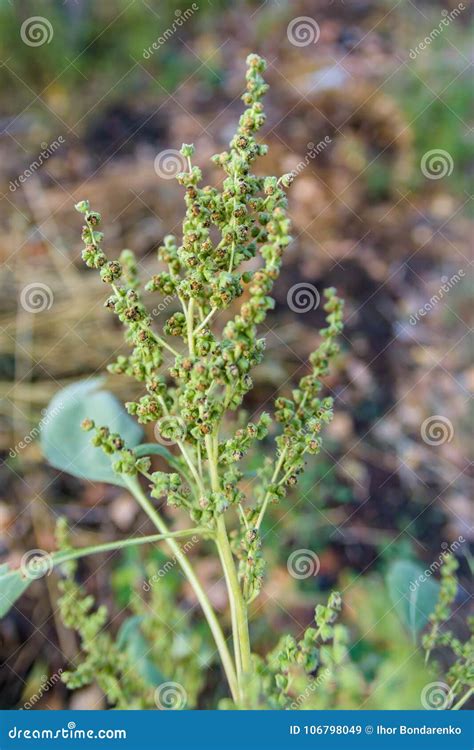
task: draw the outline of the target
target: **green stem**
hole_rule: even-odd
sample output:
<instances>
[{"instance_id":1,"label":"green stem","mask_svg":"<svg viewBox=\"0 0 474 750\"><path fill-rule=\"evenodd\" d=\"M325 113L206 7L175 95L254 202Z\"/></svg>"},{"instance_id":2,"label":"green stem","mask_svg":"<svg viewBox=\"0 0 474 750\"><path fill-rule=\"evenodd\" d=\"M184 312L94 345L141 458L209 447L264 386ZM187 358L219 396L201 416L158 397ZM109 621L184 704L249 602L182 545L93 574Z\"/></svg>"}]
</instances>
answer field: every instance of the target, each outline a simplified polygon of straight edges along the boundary
<instances>
[{"instance_id":1,"label":"green stem","mask_svg":"<svg viewBox=\"0 0 474 750\"><path fill-rule=\"evenodd\" d=\"M216 539L216 545L223 570L226 583L226 587L228 592L231 617L233 640L234 655L237 672L239 679L242 671L239 643L237 635L238 631L237 622L237 616L234 597L231 594L231 585L229 577L229 571L223 553L222 544L222 540ZM220 486L216 463L213 452L213 440L211 435L206 435L205 438L206 451L208 456L208 461L211 484L213 490L218 492Z\"/></svg>"},{"instance_id":2,"label":"green stem","mask_svg":"<svg viewBox=\"0 0 474 750\"><path fill-rule=\"evenodd\" d=\"M177 441L177 444L181 451L183 456L202 495L206 494L205 493L205 489L202 482L198 472L187 451L184 445L181 441Z\"/></svg>"},{"instance_id":3,"label":"green stem","mask_svg":"<svg viewBox=\"0 0 474 750\"><path fill-rule=\"evenodd\" d=\"M246 607L241 590L227 533L224 517L221 513L218 519L217 524L217 538L218 546L222 555L223 564L226 571L230 588L229 593L234 603L236 618L237 636L239 647L241 667L243 675L249 675L251 671L251 654L247 613Z\"/></svg>"},{"instance_id":4,"label":"green stem","mask_svg":"<svg viewBox=\"0 0 474 750\"><path fill-rule=\"evenodd\" d=\"M169 345L167 343L161 336L154 331L152 331L153 335L156 339L159 344L165 348L176 357L180 356L179 355L179 352Z\"/></svg>"},{"instance_id":5,"label":"green stem","mask_svg":"<svg viewBox=\"0 0 474 750\"><path fill-rule=\"evenodd\" d=\"M232 241L231 254L228 271L230 273L232 272L233 268L234 259L236 242L235 241L235 236L232 237ZM231 223L232 221L232 227L235 235L236 227L236 220L235 216L236 206L236 196L234 193L233 201ZM232 167L236 166L235 165L234 152L232 152ZM231 176L235 179L235 168Z\"/></svg>"},{"instance_id":6,"label":"green stem","mask_svg":"<svg viewBox=\"0 0 474 750\"><path fill-rule=\"evenodd\" d=\"M251 661L251 652L248 626L247 609L243 597L228 537L223 513L217 519L216 544L223 568L227 586L231 611L235 655L239 679L240 698L244 699L243 692L242 677L251 673L252 666ZM211 485L214 492L220 492L220 485L217 464L217 448L211 435L207 435L205 439L211 480Z\"/></svg>"},{"instance_id":7,"label":"green stem","mask_svg":"<svg viewBox=\"0 0 474 750\"><path fill-rule=\"evenodd\" d=\"M216 644L229 685L234 702L238 703L239 697L238 684L234 666L224 635L208 597L194 571L192 566L179 546L171 537L165 540L175 556L194 591L201 607L205 615ZM142 489L137 479L131 477L126 479L127 486L140 505L161 533L165 535L169 534L168 528L165 522L154 508Z\"/></svg>"},{"instance_id":8,"label":"green stem","mask_svg":"<svg viewBox=\"0 0 474 750\"><path fill-rule=\"evenodd\" d=\"M271 479L271 485L275 482L277 478L281 468L284 462L288 449L286 446L281 453L278 461L275 468L273 475ZM264 517L268 504L270 493L266 492L259 515L257 521L255 525L256 530L259 529ZM299 406L299 410L303 410L308 393L306 391ZM283 480L287 478L288 473L283 479Z\"/></svg>"},{"instance_id":9,"label":"green stem","mask_svg":"<svg viewBox=\"0 0 474 750\"><path fill-rule=\"evenodd\" d=\"M437 634L438 628L438 623L435 622L435 623L432 628L430 635L434 643ZM431 654L432 649L428 648L426 651L425 658L425 665L427 665Z\"/></svg>"},{"instance_id":10,"label":"green stem","mask_svg":"<svg viewBox=\"0 0 474 750\"><path fill-rule=\"evenodd\" d=\"M196 482L199 490L201 494L205 494L205 490L202 482L194 464L189 455L182 441L177 441L177 444L181 452L183 457L187 464L190 470L192 475ZM166 415L171 415L166 405L164 398L160 396L158 399Z\"/></svg>"},{"instance_id":11,"label":"green stem","mask_svg":"<svg viewBox=\"0 0 474 750\"><path fill-rule=\"evenodd\" d=\"M195 335L201 331L209 322L213 316L217 311L217 308L212 308L205 318L204 318L194 331L194 335Z\"/></svg>"},{"instance_id":12,"label":"green stem","mask_svg":"<svg viewBox=\"0 0 474 750\"><path fill-rule=\"evenodd\" d=\"M188 346L190 355L194 357L194 332L193 328L194 324L194 300L195 299L191 298L188 305L187 312L187 330Z\"/></svg>"},{"instance_id":13,"label":"green stem","mask_svg":"<svg viewBox=\"0 0 474 750\"><path fill-rule=\"evenodd\" d=\"M181 463L180 459L172 454L167 448L159 444L153 443L143 443L133 449L134 454L137 458L148 457L151 455L157 455L164 459L167 463L185 478L188 483L190 479Z\"/></svg>"},{"instance_id":14,"label":"green stem","mask_svg":"<svg viewBox=\"0 0 474 750\"><path fill-rule=\"evenodd\" d=\"M469 699L474 692L474 687L469 689L465 695L452 707L452 710L459 710Z\"/></svg>"},{"instance_id":15,"label":"green stem","mask_svg":"<svg viewBox=\"0 0 474 750\"><path fill-rule=\"evenodd\" d=\"M265 495L258 518L255 525L255 529L258 530L263 520L267 507L270 496L269 491ZM285 448L281 453L270 482L272 484L274 483L278 475L286 455L287 449Z\"/></svg>"},{"instance_id":16,"label":"green stem","mask_svg":"<svg viewBox=\"0 0 474 750\"><path fill-rule=\"evenodd\" d=\"M69 549L52 554L52 558L54 565L59 565L65 562L87 556L104 552L119 550L131 546L152 543L190 536L207 531L202 527L197 527L180 531L138 537L97 545L79 548Z\"/></svg>"}]
</instances>

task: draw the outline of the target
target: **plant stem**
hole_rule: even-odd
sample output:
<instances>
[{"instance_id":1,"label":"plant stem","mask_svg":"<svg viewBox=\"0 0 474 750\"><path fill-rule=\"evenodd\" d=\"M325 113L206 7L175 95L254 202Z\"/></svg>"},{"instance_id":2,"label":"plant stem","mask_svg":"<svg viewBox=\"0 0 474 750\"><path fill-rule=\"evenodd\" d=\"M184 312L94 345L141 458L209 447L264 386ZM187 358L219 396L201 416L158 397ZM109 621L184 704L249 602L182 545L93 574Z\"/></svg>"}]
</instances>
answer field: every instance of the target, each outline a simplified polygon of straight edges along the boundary
<instances>
[{"instance_id":1,"label":"plant stem","mask_svg":"<svg viewBox=\"0 0 474 750\"><path fill-rule=\"evenodd\" d=\"M160 336L154 331L153 330L153 335L160 344L176 357L179 356L179 352L178 352L171 346Z\"/></svg>"},{"instance_id":2,"label":"plant stem","mask_svg":"<svg viewBox=\"0 0 474 750\"><path fill-rule=\"evenodd\" d=\"M252 668L250 642L248 626L247 609L242 594L228 537L223 513L218 517L217 524L216 543L226 579L231 611L235 656L239 681L240 699L244 700L242 680L243 676L250 674ZM212 435L206 435L205 439L210 471L211 485L214 492L220 492L220 485L217 464L217 452Z\"/></svg>"},{"instance_id":3,"label":"plant stem","mask_svg":"<svg viewBox=\"0 0 474 750\"><path fill-rule=\"evenodd\" d=\"M226 581L226 587L228 592L231 615L234 655L237 672L239 679L242 671L240 652L238 637L237 617L234 597L231 594L231 583L230 583L228 566L224 557L222 546L222 537L216 539L216 545ZM220 486L216 462L213 453L213 442L211 434L205 437L206 451L208 455L208 461L211 484L213 490L218 492Z\"/></svg>"},{"instance_id":4,"label":"plant stem","mask_svg":"<svg viewBox=\"0 0 474 750\"><path fill-rule=\"evenodd\" d=\"M265 495L258 518L255 525L255 529L258 530L263 520L267 507L270 496L269 491ZM281 453L278 461L275 468L271 481L272 485L275 482L285 458L287 450L286 447Z\"/></svg>"},{"instance_id":5,"label":"plant stem","mask_svg":"<svg viewBox=\"0 0 474 750\"><path fill-rule=\"evenodd\" d=\"M206 618L214 638L230 688L233 699L237 703L239 699L239 692L235 668L224 635L208 597L194 571L192 566L179 546L172 538L164 539L171 549L193 589ZM126 479L126 483L130 491L161 533L165 535L170 534L167 525L153 506L143 491L137 479L131 477Z\"/></svg>"},{"instance_id":6,"label":"plant stem","mask_svg":"<svg viewBox=\"0 0 474 750\"><path fill-rule=\"evenodd\" d=\"M182 441L177 441L177 444L182 453L183 456L202 495L206 493L202 482L198 472L187 451Z\"/></svg>"},{"instance_id":7,"label":"plant stem","mask_svg":"<svg viewBox=\"0 0 474 750\"><path fill-rule=\"evenodd\" d=\"M239 646L240 659L242 674L248 676L251 671L251 655L247 613L246 605L244 601L238 578L230 545L227 534L224 516L221 514L218 519L217 524L217 540L220 550L225 571L226 570L229 587L229 595L233 601L234 605L236 620L236 636Z\"/></svg>"},{"instance_id":8,"label":"plant stem","mask_svg":"<svg viewBox=\"0 0 474 750\"><path fill-rule=\"evenodd\" d=\"M282 451L280 455L279 459L276 465L273 475L271 479L272 485L276 480L283 464L289 447L285 447ZM263 520L268 504L270 493L266 492L262 505L255 527L258 531ZM307 391L303 397L299 409L303 411L307 397ZM288 473L282 480L283 482L287 477Z\"/></svg>"},{"instance_id":9,"label":"plant stem","mask_svg":"<svg viewBox=\"0 0 474 750\"><path fill-rule=\"evenodd\" d=\"M228 565L224 556L222 546L222 540L217 537L216 540L216 545L219 557L224 574L229 600L231 616L234 656L236 667L238 680L240 681L242 672L242 665L238 635L237 616L234 598L231 593L232 589L228 571Z\"/></svg>"},{"instance_id":10,"label":"plant stem","mask_svg":"<svg viewBox=\"0 0 474 750\"><path fill-rule=\"evenodd\" d=\"M183 442L178 440L177 444L182 454L182 455L188 466L201 494L205 494L205 490L199 474L186 449ZM165 401L163 397L159 396L158 399L166 415L171 415L166 405Z\"/></svg>"},{"instance_id":11,"label":"plant stem","mask_svg":"<svg viewBox=\"0 0 474 750\"><path fill-rule=\"evenodd\" d=\"M204 318L194 331L194 335L195 335L201 331L209 322L213 316L217 311L217 308L212 308L205 318Z\"/></svg>"},{"instance_id":12,"label":"plant stem","mask_svg":"<svg viewBox=\"0 0 474 750\"><path fill-rule=\"evenodd\" d=\"M194 332L193 328L194 320L194 300L195 299L191 298L188 305L187 314L187 329L188 347L190 355L193 356L194 354Z\"/></svg>"},{"instance_id":13,"label":"plant stem","mask_svg":"<svg viewBox=\"0 0 474 750\"><path fill-rule=\"evenodd\" d=\"M452 710L459 710L469 699L474 693L474 688L470 688L467 692L452 708Z\"/></svg>"},{"instance_id":14,"label":"plant stem","mask_svg":"<svg viewBox=\"0 0 474 750\"><path fill-rule=\"evenodd\" d=\"M435 623L432 628L430 635L434 642L438 629L438 623L435 622ZM425 665L427 665L429 660L432 649L428 648L426 651L425 658Z\"/></svg>"},{"instance_id":15,"label":"plant stem","mask_svg":"<svg viewBox=\"0 0 474 750\"><path fill-rule=\"evenodd\" d=\"M190 536L200 533L202 534L205 530L202 526L189 529L163 534L151 535L120 540L108 543L61 551L52 555L54 565L58 565L71 560L94 554L122 549L130 546L151 543Z\"/></svg>"}]
</instances>

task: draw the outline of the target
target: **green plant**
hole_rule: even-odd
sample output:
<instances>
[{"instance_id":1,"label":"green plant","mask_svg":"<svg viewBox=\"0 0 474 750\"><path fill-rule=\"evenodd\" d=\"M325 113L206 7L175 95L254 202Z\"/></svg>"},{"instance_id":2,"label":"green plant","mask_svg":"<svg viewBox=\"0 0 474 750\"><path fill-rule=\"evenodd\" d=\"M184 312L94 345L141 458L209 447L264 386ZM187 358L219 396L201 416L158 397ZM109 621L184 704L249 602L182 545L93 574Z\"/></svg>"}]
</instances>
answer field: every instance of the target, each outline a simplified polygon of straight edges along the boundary
<instances>
[{"instance_id":1,"label":"green plant","mask_svg":"<svg viewBox=\"0 0 474 750\"><path fill-rule=\"evenodd\" d=\"M440 567L440 582L430 578L431 572L426 570L419 563L408 560L397 560L390 566L386 580L388 592L394 609L411 637L412 642L420 646L420 652L425 654L424 664L418 668L418 673L429 674L428 668L436 678L442 678L443 682L427 684L428 688L435 684L441 687L441 691L434 692L432 698L426 697L424 703L428 703L430 708L461 708L470 698L474 691L472 687L474 676L474 639L473 634L474 618L468 618L467 624L470 630L470 637L463 641L458 638L448 626L453 621L454 603L459 586L456 574L458 562L452 553L443 552L439 560L432 564L434 568ZM434 649L444 651L443 664L437 661L430 663L430 658ZM450 666L445 667L446 661Z\"/></svg>"},{"instance_id":2,"label":"green plant","mask_svg":"<svg viewBox=\"0 0 474 750\"><path fill-rule=\"evenodd\" d=\"M154 423L158 441L176 445L177 455L159 442L140 444L141 431L110 394L97 390L98 384L78 384L56 396L62 405L43 431L43 450L54 466L89 479L110 481L127 487L158 530L158 536L114 543L89 550L93 552L139 543L165 540L190 584L208 622L228 682L232 705L251 708L264 704L283 708L291 703L292 670L308 681L319 663L337 659L344 633L333 624L341 605L339 594L331 594L327 607L317 605L314 628L309 628L299 642L287 635L265 659L252 655L249 631L249 605L260 593L264 569L261 524L270 505L283 499L303 471L306 456L320 453L322 427L332 419L332 398L321 398L322 380L339 348L335 340L342 328L342 303L333 288L325 290L326 327L321 330L321 344L310 357L310 368L293 391L276 399L274 421L282 427L275 439L277 456L263 460L252 497L246 497L241 487L242 471L238 466L256 442L265 439L274 420L266 411L250 422L241 404L253 385L250 371L263 360L265 342L257 332L274 303L269 294L278 276L284 251L290 242L286 190L294 176L263 177L252 174L252 163L268 149L254 139L265 120L262 98L268 87L263 78L266 63L256 55L249 55L244 110L229 150L212 158L226 172L222 189L201 185L201 170L192 163L194 147L185 144L180 151L188 167L176 177L185 190L186 212L181 243L169 234L157 254L167 268L153 276L144 289L176 296L182 308L164 323L162 334L157 332L143 301L135 258L130 250L123 251L119 260L108 260L102 247L101 216L84 200L75 207L85 218L83 259L89 267L96 268L112 293L106 303L124 325L126 342L133 348L130 356L120 356L108 371L133 377L145 387L147 394L125 406L140 424ZM76 586L71 567L62 588L61 608L66 624L78 628L85 656L76 673L65 676L71 688L96 678L113 706L137 705L134 694L142 693L141 704L149 702L138 675L125 681L127 657L101 630L107 617L102 606L92 616L93 601ZM190 560L176 539L193 536L212 542L223 570L228 594L233 647L231 653L219 619ZM196 526L174 534L139 482L140 475L147 480L152 498L187 512ZM87 552L70 549L66 534L60 533L61 549L49 562L62 564ZM5 573L10 601L25 588L13 570ZM85 433L90 433L99 458L74 430L80 416ZM153 471L151 465L154 454L168 461L169 471ZM140 630L151 646L150 625L140 622ZM256 257L263 261L258 268L242 266ZM232 518L233 531L229 534L227 518ZM245 297L239 308L235 300ZM164 364L170 354L171 366Z\"/></svg>"},{"instance_id":3,"label":"green plant","mask_svg":"<svg viewBox=\"0 0 474 750\"><path fill-rule=\"evenodd\" d=\"M470 637L463 643L446 625L452 615L452 610L458 587L456 575L458 564L454 556L450 555L445 556L441 570L441 581L438 600L429 618L429 631L423 636L422 643L425 653L425 662L428 663L433 649L444 647L452 652L451 665L446 674L446 680L449 687L449 704L456 702L452 709L461 708L470 698L474 693L474 617L468 618L468 624L470 628Z\"/></svg>"},{"instance_id":4,"label":"green plant","mask_svg":"<svg viewBox=\"0 0 474 750\"><path fill-rule=\"evenodd\" d=\"M6 93L5 99L6 113L18 111L29 105L36 110L37 102L31 100L31 90L40 93L49 106L37 108L42 126L58 129L55 113L67 121L89 120L88 113L97 98L96 92L117 84L113 91L113 101L122 101L127 95L132 101L137 90L142 101L156 97L156 78L167 91L171 91L194 70L181 45L184 34L193 36L212 22L222 9L222 1L202 4L190 23L173 27L173 22L193 4L176 0L163 0L160 4L160 26L156 28L156 18L153 9L119 0L109 3L64 3L46 2L38 18L38 3L33 0L25 0L21 3L0 3L0 43L6 64L2 72L2 84ZM181 31L167 36L167 42L156 49L150 46L160 37L166 29ZM213 84L218 80L218 72L212 71L216 64L213 59L205 70ZM142 63L154 78L143 73L140 64L131 72L129 62L131 56ZM151 47L152 55L143 55ZM20 78L24 86L17 86ZM103 33L110 28L111 34Z\"/></svg>"}]
</instances>

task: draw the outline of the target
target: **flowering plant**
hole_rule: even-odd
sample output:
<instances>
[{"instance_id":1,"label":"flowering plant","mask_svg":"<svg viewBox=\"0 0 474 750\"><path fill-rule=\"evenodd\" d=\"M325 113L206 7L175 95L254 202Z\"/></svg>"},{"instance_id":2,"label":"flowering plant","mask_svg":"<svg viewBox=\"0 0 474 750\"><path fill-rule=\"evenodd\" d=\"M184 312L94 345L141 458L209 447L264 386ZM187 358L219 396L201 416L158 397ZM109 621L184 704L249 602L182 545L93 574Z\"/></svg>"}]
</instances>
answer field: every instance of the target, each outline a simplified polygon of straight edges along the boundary
<instances>
[{"instance_id":1,"label":"flowering plant","mask_svg":"<svg viewBox=\"0 0 474 750\"><path fill-rule=\"evenodd\" d=\"M309 682L319 664L332 665L345 654L345 629L334 624L342 602L338 593L331 594L327 606L316 606L314 628L308 628L300 641L286 635L265 659L252 653L249 631L249 605L258 597L263 581L262 523L270 505L283 500L303 472L306 458L321 451L321 428L332 419L332 399L321 395L323 378L338 349L336 339L341 330L343 305L333 288L325 290L326 327L321 330L321 345L310 355L308 371L294 390L276 398L272 416L263 410L250 422L242 406L245 395L253 388L252 369L262 361L266 343L257 331L275 302L270 295L290 239L286 191L294 175L257 177L252 170L253 162L268 151L255 137L265 121L262 99L268 87L264 80L265 61L254 53L248 57L247 84L242 100L246 106L228 150L212 158L225 174L222 188L201 185L202 172L193 162L194 146L185 144L180 151L188 167L176 177L184 188L186 209L180 240L168 234L157 254L165 269L150 278L144 291L175 296L180 305L158 333L146 308L134 254L126 249L117 260L109 260L104 252L101 215L84 200L75 206L83 216L84 262L97 271L112 291L105 304L122 322L131 353L108 366L111 373L131 376L144 386L145 395L125 407L142 424L154 423L157 442L138 445L109 424L95 423L93 409L81 425L92 434L93 445L110 459L116 483L126 485L156 528L157 534L116 544L164 541L191 585L209 626L227 679L230 697L221 706L284 708L292 703L292 681L297 673ZM102 631L106 616L102 607L92 616L92 598L83 596L73 577L75 562L63 521L58 530L61 561L69 574L62 586L61 610L66 624L80 631L85 658L76 671L63 675L71 688L97 680L113 706L153 705L153 697L145 687L123 648ZM223 626L191 562L176 538L185 536L211 541L221 565L228 593L232 647L228 646ZM242 462L258 441L266 439L270 431L276 432L274 457L264 458L250 498L244 493ZM186 510L193 524L189 529L172 533L158 504L164 498L168 508ZM156 609L144 623L143 609L136 603L140 629L151 645L157 632ZM165 471L152 470L152 457L157 454L169 464ZM200 682L188 659L182 672ZM175 678L179 659L166 665ZM165 601L170 613L177 606L172 596ZM140 476L146 479L152 500L144 490ZM187 699L197 691L186 684ZM67 469L74 472L74 458ZM162 598L155 606L166 607Z\"/></svg>"}]
</instances>

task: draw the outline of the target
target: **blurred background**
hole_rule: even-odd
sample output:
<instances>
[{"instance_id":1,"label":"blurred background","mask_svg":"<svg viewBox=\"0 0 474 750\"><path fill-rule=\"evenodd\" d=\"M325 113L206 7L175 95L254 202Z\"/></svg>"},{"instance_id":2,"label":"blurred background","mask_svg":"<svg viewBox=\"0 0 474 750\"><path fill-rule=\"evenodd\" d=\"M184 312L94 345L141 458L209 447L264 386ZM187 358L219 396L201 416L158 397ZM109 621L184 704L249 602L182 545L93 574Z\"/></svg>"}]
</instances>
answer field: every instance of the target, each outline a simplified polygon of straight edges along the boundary
<instances>
[{"instance_id":1,"label":"blurred background","mask_svg":"<svg viewBox=\"0 0 474 750\"><path fill-rule=\"evenodd\" d=\"M374 695L363 708L402 708L393 680L415 680L418 661L407 659L414 646L401 637L396 614L389 609L384 578L391 561L402 558L429 564L459 537L460 584L456 602L461 634L468 604L468 543L472 541L470 389L474 380L470 328L472 315L469 192L473 160L470 78L472 15L469 2L408 0L235 1L71 0L52 2L19 0L1 3L0 222L0 559L18 565L26 549L53 550L55 517L65 514L74 528L76 544L90 544L130 534L138 522L136 504L118 487L85 483L51 469L43 461L37 439L42 413L54 393L63 386L102 371L122 345L122 331L104 305L103 283L81 263L80 219L73 204L86 197L103 216L109 258L130 246L137 254L145 277L156 267L156 249L166 233L179 232L183 191L173 179L173 160L182 142L193 143L206 180L221 179L208 157L226 147L240 112L246 54L254 50L268 59L267 122L261 139L271 147L258 169L275 175L294 170L299 174L289 193L294 238L275 290L277 305L266 321L268 357L255 373L256 387L245 404L251 413L302 376L308 354L317 345L321 309L293 310L287 301L287 289L302 281L319 290L333 284L347 301L343 352L326 385L336 399L336 417L326 432L324 449L289 502L274 510L265 530L266 558L272 563L253 631L257 650L280 632L300 632L309 622L315 601L336 586L345 591L344 619L354 638L353 660ZM78 648L55 614L56 574L36 582L0 626L0 707L20 707ZM113 633L121 623L141 563L139 557L114 555L82 562L80 570L89 590L110 607ZM71 695L59 682L46 691L35 708L106 707L95 687ZM286 561L293 548L317 549L321 566L317 577L299 582L288 576ZM218 609L226 606L224 589L208 559L197 549L194 559ZM106 386L125 400L133 398L137 384L109 376ZM200 708L219 687L202 685ZM419 688L402 707L419 708Z\"/></svg>"}]
</instances>

